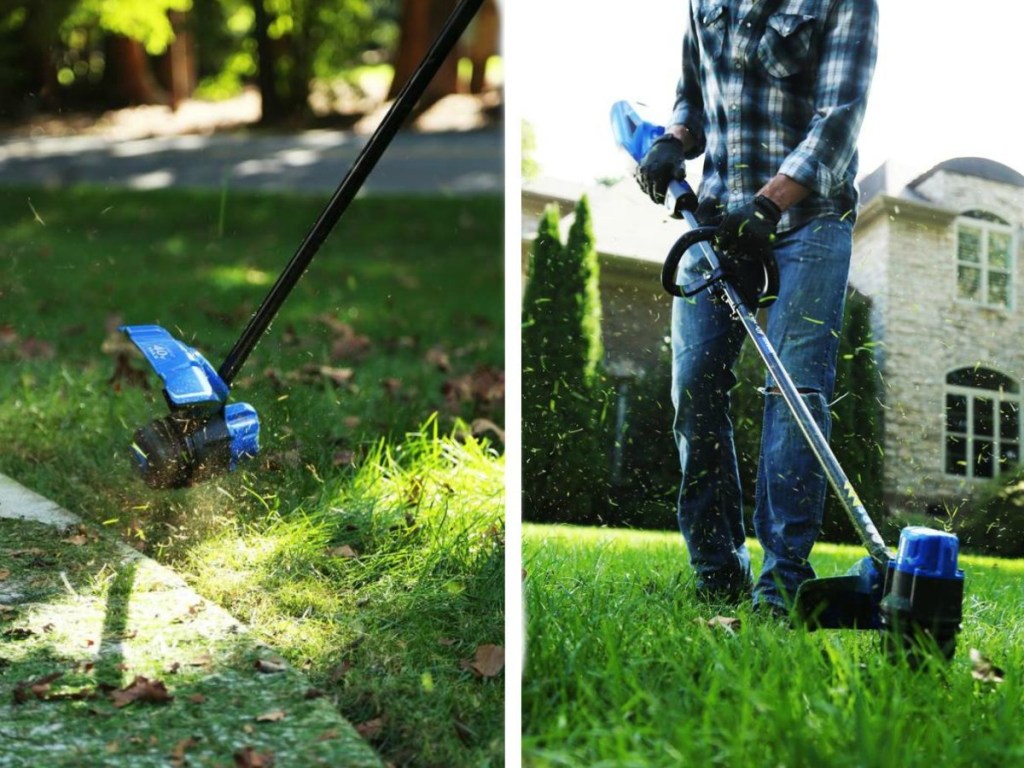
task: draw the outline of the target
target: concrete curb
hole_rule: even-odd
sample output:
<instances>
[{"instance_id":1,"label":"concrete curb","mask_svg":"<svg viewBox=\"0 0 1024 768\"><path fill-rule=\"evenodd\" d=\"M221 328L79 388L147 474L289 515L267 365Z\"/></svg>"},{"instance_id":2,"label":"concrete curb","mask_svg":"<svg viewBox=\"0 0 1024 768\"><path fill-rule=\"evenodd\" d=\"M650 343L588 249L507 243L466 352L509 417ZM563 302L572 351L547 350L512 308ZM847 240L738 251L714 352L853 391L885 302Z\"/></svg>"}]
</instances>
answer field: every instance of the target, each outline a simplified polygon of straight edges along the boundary
<instances>
[{"instance_id":1,"label":"concrete curb","mask_svg":"<svg viewBox=\"0 0 1024 768\"><path fill-rule=\"evenodd\" d=\"M380 758L327 699L313 695L308 679L254 639L248 629L224 610L197 595L180 575L101 533L56 504L0 474L0 570L10 574L30 556L34 561L27 578L0 576L0 768L28 766L210 766L231 764L243 751L274 754L274 766L381 766ZM117 687L128 686L137 675L164 680L174 697L170 705L129 706L130 712L113 708L100 683L103 676ZM83 677L90 692L87 716L82 715L86 702L72 697L24 696L26 678L38 678L41 672L61 672L65 681ZM96 561L78 570L60 554L71 547L78 560ZM180 762L167 757L176 749L181 749Z\"/></svg>"}]
</instances>

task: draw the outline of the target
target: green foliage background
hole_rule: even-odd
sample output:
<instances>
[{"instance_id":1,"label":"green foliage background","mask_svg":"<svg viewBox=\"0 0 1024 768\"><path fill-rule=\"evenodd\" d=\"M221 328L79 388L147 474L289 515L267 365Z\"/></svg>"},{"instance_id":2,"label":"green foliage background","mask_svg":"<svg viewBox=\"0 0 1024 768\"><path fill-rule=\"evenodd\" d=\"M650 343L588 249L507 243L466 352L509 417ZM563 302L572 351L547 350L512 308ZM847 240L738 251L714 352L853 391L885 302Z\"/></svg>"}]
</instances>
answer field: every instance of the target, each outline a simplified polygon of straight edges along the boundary
<instances>
[{"instance_id":1,"label":"green foliage background","mask_svg":"<svg viewBox=\"0 0 1024 768\"><path fill-rule=\"evenodd\" d=\"M560 241L558 209L550 205L542 216L533 249L524 301L522 341L523 357L523 480L523 514L526 519L568 522L595 521L595 504L606 493L607 460L598 441L603 410L600 389L600 363L603 356L598 258L595 248L588 200L584 196L577 205L575 218L564 247Z\"/></svg>"}]
</instances>

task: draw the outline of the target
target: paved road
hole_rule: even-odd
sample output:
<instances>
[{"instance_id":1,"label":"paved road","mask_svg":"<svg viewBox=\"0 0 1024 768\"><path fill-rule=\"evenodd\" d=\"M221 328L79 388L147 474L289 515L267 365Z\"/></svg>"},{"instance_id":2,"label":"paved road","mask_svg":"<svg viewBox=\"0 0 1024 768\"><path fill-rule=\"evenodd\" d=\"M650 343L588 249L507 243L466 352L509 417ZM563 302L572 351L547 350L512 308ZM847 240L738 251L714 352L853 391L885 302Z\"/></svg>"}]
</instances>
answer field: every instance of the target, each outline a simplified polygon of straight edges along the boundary
<instances>
[{"instance_id":1,"label":"paved road","mask_svg":"<svg viewBox=\"0 0 1024 768\"><path fill-rule=\"evenodd\" d=\"M119 141L94 136L0 139L0 184L36 184L53 187L83 183L149 189L171 186L220 188L225 182L232 188L326 193L335 190L367 138L342 131L318 130L283 136L234 133L205 136L192 135ZM403 132L397 136L363 187L363 193L500 193L503 189L503 136L500 128L468 132L426 133Z\"/></svg>"}]
</instances>

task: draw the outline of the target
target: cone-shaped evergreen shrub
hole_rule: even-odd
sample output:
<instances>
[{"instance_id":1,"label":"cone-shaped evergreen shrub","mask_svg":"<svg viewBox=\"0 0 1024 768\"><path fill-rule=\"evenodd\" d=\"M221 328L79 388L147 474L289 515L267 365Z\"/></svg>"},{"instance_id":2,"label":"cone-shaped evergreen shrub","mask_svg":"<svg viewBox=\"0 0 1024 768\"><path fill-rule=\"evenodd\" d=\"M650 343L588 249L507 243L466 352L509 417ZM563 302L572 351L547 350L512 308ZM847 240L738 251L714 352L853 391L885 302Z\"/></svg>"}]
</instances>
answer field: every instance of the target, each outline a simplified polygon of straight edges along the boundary
<instances>
[{"instance_id":1,"label":"cone-shaped evergreen shrub","mask_svg":"<svg viewBox=\"0 0 1024 768\"><path fill-rule=\"evenodd\" d=\"M523 346L522 411L523 456L522 465L523 515L527 520L594 523L593 504L594 495L606 492L606 461L599 447L598 430L601 410L598 401L598 382L602 348L600 330L599 268L587 199L583 197L577 205L575 219L564 247L559 237L557 208L549 207L543 214L531 255L527 286L524 297L522 342Z\"/></svg>"}]
</instances>

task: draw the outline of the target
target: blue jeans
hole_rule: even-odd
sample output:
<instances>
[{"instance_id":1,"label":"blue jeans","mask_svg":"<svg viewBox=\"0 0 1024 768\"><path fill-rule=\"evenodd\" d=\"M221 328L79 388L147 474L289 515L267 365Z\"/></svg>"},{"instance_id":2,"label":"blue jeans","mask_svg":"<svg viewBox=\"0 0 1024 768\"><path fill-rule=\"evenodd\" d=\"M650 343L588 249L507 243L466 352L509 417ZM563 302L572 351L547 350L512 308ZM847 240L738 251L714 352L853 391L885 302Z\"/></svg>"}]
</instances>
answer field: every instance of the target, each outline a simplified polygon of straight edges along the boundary
<instances>
[{"instance_id":1,"label":"blue jeans","mask_svg":"<svg viewBox=\"0 0 1024 768\"><path fill-rule=\"evenodd\" d=\"M674 300L672 322L674 430L682 473L678 504L678 518L700 589L710 591L747 589L752 582L749 553L746 546L740 483L729 410L729 390L737 383L733 370L747 334L726 305L712 300L706 291L692 298ZM826 437L830 434L829 401L832 395L852 243L852 222L825 215L780 236L773 247L781 278L778 300L766 310L766 334ZM802 581L815 577L808 558L821 525L827 480L785 403L766 374L763 428L755 497L754 530L764 550L763 568L752 592L755 605L765 602L785 606ZM680 264L684 282L697 261L697 249L691 249Z\"/></svg>"}]
</instances>

